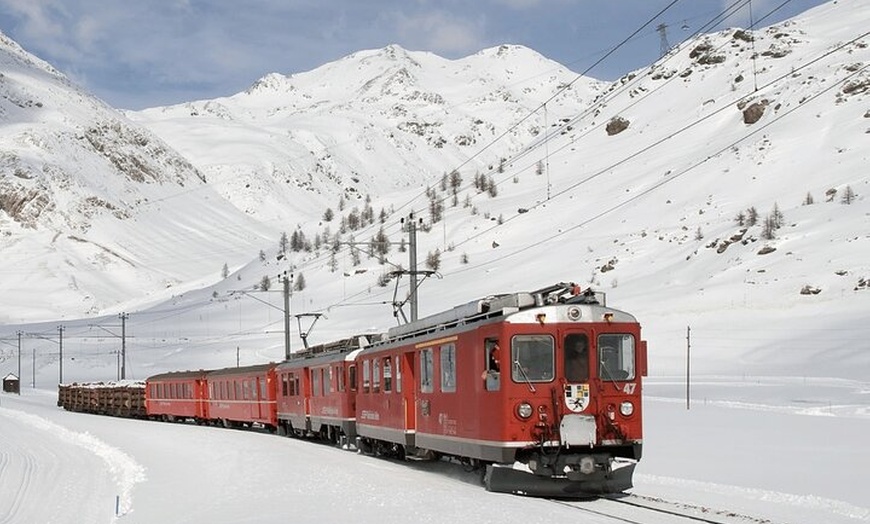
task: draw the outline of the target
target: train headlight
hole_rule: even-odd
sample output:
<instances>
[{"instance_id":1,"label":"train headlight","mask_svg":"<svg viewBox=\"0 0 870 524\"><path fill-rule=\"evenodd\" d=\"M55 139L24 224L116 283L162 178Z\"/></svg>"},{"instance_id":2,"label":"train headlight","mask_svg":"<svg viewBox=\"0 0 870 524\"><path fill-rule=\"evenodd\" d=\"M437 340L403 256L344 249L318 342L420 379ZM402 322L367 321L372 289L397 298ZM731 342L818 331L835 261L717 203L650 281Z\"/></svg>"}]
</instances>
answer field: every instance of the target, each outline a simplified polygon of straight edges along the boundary
<instances>
[{"instance_id":1,"label":"train headlight","mask_svg":"<svg viewBox=\"0 0 870 524\"><path fill-rule=\"evenodd\" d=\"M634 411L634 405L629 401L623 401L620 405L620 412L623 416L627 417L632 415Z\"/></svg>"},{"instance_id":2,"label":"train headlight","mask_svg":"<svg viewBox=\"0 0 870 524\"><path fill-rule=\"evenodd\" d=\"M570 306L567 311L567 316L569 320L576 321L580 319L582 315L580 308L576 306Z\"/></svg>"},{"instance_id":3,"label":"train headlight","mask_svg":"<svg viewBox=\"0 0 870 524\"><path fill-rule=\"evenodd\" d=\"M528 419L532 416L533 410L532 406L527 402L523 402L517 406L516 411L518 417L524 420Z\"/></svg>"}]
</instances>

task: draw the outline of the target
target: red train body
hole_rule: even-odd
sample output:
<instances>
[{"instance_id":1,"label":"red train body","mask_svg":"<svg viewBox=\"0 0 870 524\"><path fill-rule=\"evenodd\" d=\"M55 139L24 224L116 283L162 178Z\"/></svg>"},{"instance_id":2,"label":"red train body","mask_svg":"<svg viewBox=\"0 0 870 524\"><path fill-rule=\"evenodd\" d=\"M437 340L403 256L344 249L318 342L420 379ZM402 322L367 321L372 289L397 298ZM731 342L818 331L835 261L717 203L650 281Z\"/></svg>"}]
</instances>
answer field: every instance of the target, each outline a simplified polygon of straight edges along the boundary
<instances>
[{"instance_id":1,"label":"red train body","mask_svg":"<svg viewBox=\"0 0 870 524\"><path fill-rule=\"evenodd\" d=\"M174 372L153 376L147 379L145 392L146 404L146 413L153 418L159 418L169 421L191 419L198 421L203 421L209 418L206 409L205 397L206 385L205 372L201 371Z\"/></svg>"},{"instance_id":2,"label":"red train body","mask_svg":"<svg viewBox=\"0 0 870 524\"><path fill-rule=\"evenodd\" d=\"M331 441L353 443L362 450L419 460L449 455L472 465L487 466L486 483L490 490L556 496L623 491L631 486L631 476L642 449L642 380L647 368L646 345L634 316L608 307L593 293L580 294L574 284L559 284L530 293L517 293L487 297L390 330L386 335L354 338L309 349L282 363L207 371L162 374L147 379L146 408L150 416L171 420L186 419L235 426L259 425L288 435L315 436Z\"/></svg>"},{"instance_id":3,"label":"red train body","mask_svg":"<svg viewBox=\"0 0 870 524\"><path fill-rule=\"evenodd\" d=\"M216 421L227 427L258 425L273 430L277 427L276 364L271 363L259 365L221 369L206 373L207 387L206 409L209 420Z\"/></svg>"}]
</instances>

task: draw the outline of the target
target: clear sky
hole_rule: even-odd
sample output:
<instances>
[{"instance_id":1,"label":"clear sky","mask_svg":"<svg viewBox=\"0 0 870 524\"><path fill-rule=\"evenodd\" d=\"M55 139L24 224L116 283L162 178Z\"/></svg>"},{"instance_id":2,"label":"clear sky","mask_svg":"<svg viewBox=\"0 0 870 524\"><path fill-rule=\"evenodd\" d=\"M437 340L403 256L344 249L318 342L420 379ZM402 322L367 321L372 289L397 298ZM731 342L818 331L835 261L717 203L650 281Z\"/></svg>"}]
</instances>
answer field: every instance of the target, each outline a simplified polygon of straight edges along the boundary
<instances>
[{"instance_id":1,"label":"clear sky","mask_svg":"<svg viewBox=\"0 0 870 524\"><path fill-rule=\"evenodd\" d=\"M43 0L0 0L0 29L28 51L44 59L114 107L134 109L230 95L245 89L271 71L287 74L309 70L357 51L397 44L409 50L430 51L446 58L459 58L499 44L523 44L577 72L584 72L622 41L649 22L627 44L587 72L588 76L608 80L655 61L662 50L662 36L655 27L667 24L667 41L672 45L700 30L706 32L727 27L749 27L751 19L765 27L825 2L821 0L557 0Z\"/></svg>"}]
</instances>

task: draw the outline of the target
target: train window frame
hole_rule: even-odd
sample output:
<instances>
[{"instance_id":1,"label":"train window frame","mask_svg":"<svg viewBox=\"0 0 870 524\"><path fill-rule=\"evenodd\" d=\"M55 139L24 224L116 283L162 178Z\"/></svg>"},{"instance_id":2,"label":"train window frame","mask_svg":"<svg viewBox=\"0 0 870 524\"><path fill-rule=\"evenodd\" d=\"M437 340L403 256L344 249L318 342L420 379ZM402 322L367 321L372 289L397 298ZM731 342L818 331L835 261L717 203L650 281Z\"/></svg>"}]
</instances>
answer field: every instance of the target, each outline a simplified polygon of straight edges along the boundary
<instances>
[{"instance_id":1,"label":"train window frame","mask_svg":"<svg viewBox=\"0 0 870 524\"><path fill-rule=\"evenodd\" d=\"M362 387L363 393L370 393L370 360L363 360L363 383Z\"/></svg>"},{"instance_id":2,"label":"train window frame","mask_svg":"<svg viewBox=\"0 0 870 524\"><path fill-rule=\"evenodd\" d=\"M345 377L343 371L342 365L338 365L335 367L336 389L337 392L345 392L346 390Z\"/></svg>"},{"instance_id":3,"label":"train window frame","mask_svg":"<svg viewBox=\"0 0 870 524\"><path fill-rule=\"evenodd\" d=\"M572 332L565 334L562 340L563 358L563 370L565 378L568 383L577 384L588 383L590 378L590 351L589 336L584 332Z\"/></svg>"},{"instance_id":4,"label":"train window frame","mask_svg":"<svg viewBox=\"0 0 870 524\"><path fill-rule=\"evenodd\" d=\"M456 348L454 343L442 345L439 349L439 356L441 372L440 374L441 380L440 386L442 392L448 393L452 393L456 391Z\"/></svg>"},{"instance_id":5,"label":"train window frame","mask_svg":"<svg viewBox=\"0 0 870 524\"><path fill-rule=\"evenodd\" d=\"M484 386L486 391L496 391L500 390L500 367L501 351L498 338L484 338L484 352L483 356L484 362L484 371L483 375L484 381Z\"/></svg>"},{"instance_id":6,"label":"train window frame","mask_svg":"<svg viewBox=\"0 0 870 524\"><path fill-rule=\"evenodd\" d=\"M427 348L420 351L420 393L434 393L434 361L432 348Z\"/></svg>"},{"instance_id":7,"label":"train window frame","mask_svg":"<svg viewBox=\"0 0 870 524\"><path fill-rule=\"evenodd\" d=\"M355 364L351 364L348 369L348 379L350 391L355 392L357 391L357 367Z\"/></svg>"},{"instance_id":8,"label":"train window frame","mask_svg":"<svg viewBox=\"0 0 870 524\"><path fill-rule=\"evenodd\" d=\"M637 376L637 344L633 335L629 333L604 333L597 336L597 367L600 380L610 382L623 382L635 380Z\"/></svg>"},{"instance_id":9,"label":"train window frame","mask_svg":"<svg viewBox=\"0 0 870 524\"><path fill-rule=\"evenodd\" d=\"M372 390L375 394L380 392L381 378L381 371L380 358L373 358L372 361Z\"/></svg>"},{"instance_id":10,"label":"train window frame","mask_svg":"<svg viewBox=\"0 0 870 524\"><path fill-rule=\"evenodd\" d=\"M383 391L385 393L390 393L392 390L392 357L387 356L383 360L383 384L384 382Z\"/></svg>"},{"instance_id":11,"label":"train window frame","mask_svg":"<svg viewBox=\"0 0 870 524\"><path fill-rule=\"evenodd\" d=\"M323 369L323 390L324 396L329 394L329 393L333 392L332 385L332 366L328 366Z\"/></svg>"},{"instance_id":12,"label":"train window frame","mask_svg":"<svg viewBox=\"0 0 870 524\"><path fill-rule=\"evenodd\" d=\"M321 369L312 368L310 373L311 377L312 389L312 396L317 397L322 395L321 382Z\"/></svg>"},{"instance_id":13,"label":"train window frame","mask_svg":"<svg viewBox=\"0 0 870 524\"><path fill-rule=\"evenodd\" d=\"M398 394L402 392L402 379L401 356L396 354L395 359L395 390Z\"/></svg>"},{"instance_id":14,"label":"train window frame","mask_svg":"<svg viewBox=\"0 0 870 524\"><path fill-rule=\"evenodd\" d=\"M555 338L550 334L540 333L536 334L522 334L514 335L511 340L511 378L516 383L547 383L555 381ZM542 346L542 343L546 343L544 357L529 352L534 346Z\"/></svg>"}]
</instances>

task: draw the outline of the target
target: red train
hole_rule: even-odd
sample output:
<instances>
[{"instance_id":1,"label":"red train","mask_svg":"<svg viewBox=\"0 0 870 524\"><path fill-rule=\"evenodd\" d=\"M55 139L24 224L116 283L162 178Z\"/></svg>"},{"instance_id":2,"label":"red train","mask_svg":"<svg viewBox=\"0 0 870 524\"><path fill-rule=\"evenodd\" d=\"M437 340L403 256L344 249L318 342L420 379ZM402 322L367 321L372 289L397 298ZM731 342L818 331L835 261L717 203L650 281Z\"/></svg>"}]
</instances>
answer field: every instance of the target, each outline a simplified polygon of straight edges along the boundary
<instances>
[{"instance_id":1,"label":"red train","mask_svg":"<svg viewBox=\"0 0 870 524\"><path fill-rule=\"evenodd\" d=\"M380 336L360 336L308 349L281 363L208 371L165 373L146 380L146 411L148 416L168 420L186 419L229 426L256 426L291 435L316 437L375 453L416 460L452 457L475 467L486 467L485 482L489 490L537 495L564 496L619 492L631 487L631 477L642 448L642 377L646 375L647 349L634 316L606 306L601 295L580 291L576 285L561 283L537 291L490 296L395 328Z\"/></svg>"}]
</instances>

